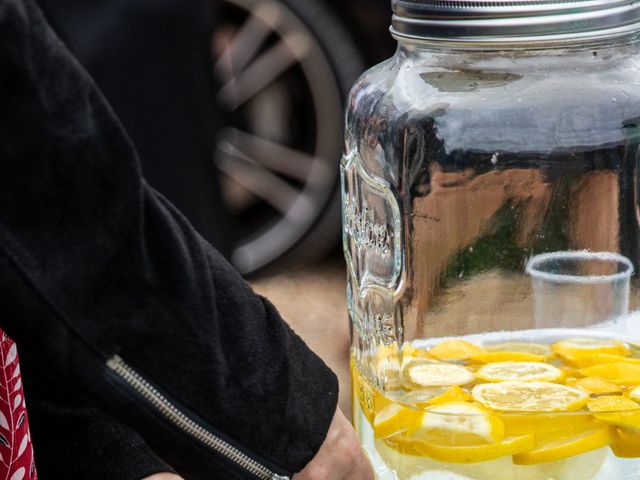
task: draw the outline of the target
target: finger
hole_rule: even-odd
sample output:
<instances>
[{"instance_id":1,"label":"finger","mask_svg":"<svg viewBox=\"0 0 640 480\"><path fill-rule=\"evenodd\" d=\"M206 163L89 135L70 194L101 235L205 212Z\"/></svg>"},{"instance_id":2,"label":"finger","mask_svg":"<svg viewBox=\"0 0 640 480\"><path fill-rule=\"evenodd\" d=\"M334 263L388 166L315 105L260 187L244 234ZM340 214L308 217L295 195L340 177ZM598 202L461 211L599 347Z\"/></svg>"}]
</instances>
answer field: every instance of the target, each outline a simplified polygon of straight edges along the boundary
<instances>
[{"instance_id":1,"label":"finger","mask_svg":"<svg viewBox=\"0 0 640 480\"><path fill-rule=\"evenodd\" d=\"M160 473L149 476L142 479L143 480L183 480L183 478L175 474L166 472L164 473Z\"/></svg>"}]
</instances>

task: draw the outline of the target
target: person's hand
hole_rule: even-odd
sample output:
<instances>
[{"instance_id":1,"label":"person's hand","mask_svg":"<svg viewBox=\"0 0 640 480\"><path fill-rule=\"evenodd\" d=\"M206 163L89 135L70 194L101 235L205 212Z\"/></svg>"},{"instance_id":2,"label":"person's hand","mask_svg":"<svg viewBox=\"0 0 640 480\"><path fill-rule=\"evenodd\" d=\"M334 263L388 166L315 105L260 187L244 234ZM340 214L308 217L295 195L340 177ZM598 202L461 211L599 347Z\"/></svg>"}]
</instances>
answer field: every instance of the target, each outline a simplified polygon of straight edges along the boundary
<instances>
[{"instance_id":1,"label":"person's hand","mask_svg":"<svg viewBox=\"0 0 640 480\"><path fill-rule=\"evenodd\" d=\"M150 476L143 479L141 480L183 480L182 478L175 474L171 473L159 473Z\"/></svg>"},{"instance_id":2,"label":"person's hand","mask_svg":"<svg viewBox=\"0 0 640 480\"><path fill-rule=\"evenodd\" d=\"M337 409L324 442L314 458L307 464L303 470L294 476L292 480L374 480L373 473L370 465L362 450L360 443L351 425L339 409Z\"/></svg>"}]
</instances>

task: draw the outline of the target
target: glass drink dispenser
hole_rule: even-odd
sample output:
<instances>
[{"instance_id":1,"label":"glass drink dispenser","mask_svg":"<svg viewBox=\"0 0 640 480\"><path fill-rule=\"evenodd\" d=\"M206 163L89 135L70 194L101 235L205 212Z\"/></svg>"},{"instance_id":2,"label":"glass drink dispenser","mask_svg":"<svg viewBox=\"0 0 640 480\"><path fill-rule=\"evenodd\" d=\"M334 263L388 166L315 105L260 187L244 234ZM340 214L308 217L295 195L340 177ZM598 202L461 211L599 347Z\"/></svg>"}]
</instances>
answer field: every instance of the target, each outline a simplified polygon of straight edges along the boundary
<instances>
[{"instance_id":1,"label":"glass drink dispenser","mask_svg":"<svg viewBox=\"0 0 640 480\"><path fill-rule=\"evenodd\" d=\"M399 43L394 57L366 71L354 86L347 105L345 154L341 163L344 250L348 271L348 305L352 328L353 421L378 478L385 480L465 479L482 480L621 480L640 478L640 316L633 313L640 303L636 275L640 261L638 160L640 136L640 5L632 1L428 0L393 0L392 34Z\"/></svg>"}]
</instances>

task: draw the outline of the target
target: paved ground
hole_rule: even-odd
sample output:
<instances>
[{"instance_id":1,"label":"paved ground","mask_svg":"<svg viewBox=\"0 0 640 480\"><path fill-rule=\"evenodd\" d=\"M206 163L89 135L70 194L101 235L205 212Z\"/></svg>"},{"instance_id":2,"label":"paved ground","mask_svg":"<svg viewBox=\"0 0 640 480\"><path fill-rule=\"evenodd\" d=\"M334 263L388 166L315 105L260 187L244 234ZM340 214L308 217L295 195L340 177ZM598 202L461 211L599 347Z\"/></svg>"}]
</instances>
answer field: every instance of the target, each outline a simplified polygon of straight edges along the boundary
<instances>
[{"instance_id":1,"label":"paved ground","mask_svg":"<svg viewBox=\"0 0 640 480\"><path fill-rule=\"evenodd\" d=\"M350 418L350 390L348 364L349 333L345 294L345 275L341 257L337 255L319 265L301 266L254 280L250 282L256 291L270 299L278 308L283 316L293 328L324 360L338 375L340 382L340 393L339 404L344 413Z\"/></svg>"}]
</instances>

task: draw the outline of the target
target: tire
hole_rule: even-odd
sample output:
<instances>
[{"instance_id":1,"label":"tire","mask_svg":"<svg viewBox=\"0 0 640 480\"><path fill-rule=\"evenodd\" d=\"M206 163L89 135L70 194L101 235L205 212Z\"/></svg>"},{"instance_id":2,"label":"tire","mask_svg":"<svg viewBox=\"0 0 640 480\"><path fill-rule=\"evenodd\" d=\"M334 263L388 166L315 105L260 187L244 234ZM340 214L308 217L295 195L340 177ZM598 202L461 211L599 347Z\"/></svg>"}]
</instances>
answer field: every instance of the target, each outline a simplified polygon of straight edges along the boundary
<instances>
[{"instance_id":1,"label":"tire","mask_svg":"<svg viewBox=\"0 0 640 480\"><path fill-rule=\"evenodd\" d=\"M342 130L344 101L351 86L364 67L364 62L352 39L327 6L315 0L223 0L221 17L230 21L219 26L212 41L215 79L221 85L216 99L223 123L214 152L214 162L220 170L224 196L234 224L234 237L231 261L240 272L247 275L271 266L322 258L336 245L340 232L339 159L343 144ZM261 89L248 101L245 97L257 84ZM292 60L286 58L292 51L296 61L283 70L283 65ZM268 83L269 77L278 67L281 71Z\"/></svg>"}]
</instances>

